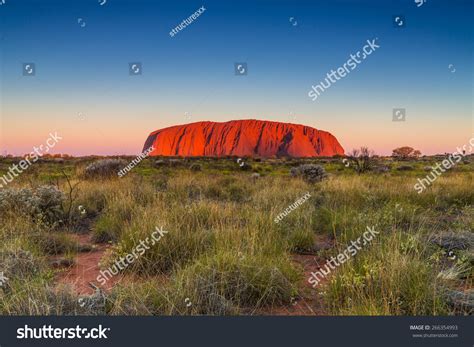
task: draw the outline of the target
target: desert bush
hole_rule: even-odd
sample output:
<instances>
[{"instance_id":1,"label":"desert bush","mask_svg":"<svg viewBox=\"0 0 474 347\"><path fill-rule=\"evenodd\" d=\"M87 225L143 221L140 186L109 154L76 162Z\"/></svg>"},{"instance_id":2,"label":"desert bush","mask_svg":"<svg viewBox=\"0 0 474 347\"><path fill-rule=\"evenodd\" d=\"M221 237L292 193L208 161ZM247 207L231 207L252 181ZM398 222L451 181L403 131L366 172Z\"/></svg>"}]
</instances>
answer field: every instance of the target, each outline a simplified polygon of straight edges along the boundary
<instances>
[{"instance_id":1,"label":"desert bush","mask_svg":"<svg viewBox=\"0 0 474 347\"><path fill-rule=\"evenodd\" d=\"M392 156L400 160L406 160L414 158L417 158L422 155L420 151L408 146L403 146L405 147L400 147L393 150L392 152Z\"/></svg>"},{"instance_id":2,"label":"desert bush","mask_svg":"<svg viewBox=\"0 0 474 347\"><path fill-rule=\"evenodd\" d=\"M373 170L378 173L385 173L390 172L390 167L386 166L376 166Z\"/></svg>"},{"instance_id":3,"label":"desert bush","mask_svg":"<svg viewBox=\"0 0 474 347\"><path fill-rule=\"evenodd\" d=\"M21 213L29 215L34 219L50 224L61 223L64 215L62 204L65 199L64 193L63 193L55 186L46 185L44 186L40 186L35 189L31 189L27 188L19 189L12 188L6 189L0 191L0 214L11 213Z\"/></svg>"},{"instance_id":4,"label":"desert bush","mask_svg":"<svg viewBox=\"0 0 474 347\"><path fill-rule=\"evenodd\" d=\"M51 223L60 222L63 216L62 204L65 199L64 193L60 191L57 187L53 186L41 186L35 189L36 203L36 208L41 216Z\"/></svg>"},{"instance_id":5,"label":"desert bush","mask_svg":"<svg viewBox=\"0 0 474 347\"><path fill-rule=\"evenodd\" d=\"M109 300L106 294L100 289L96 289L93 294L89 295L81 296L77 298L77 302L79 302L79 306L81 307L80 314L89 315L105 315L107 308L107 301Z\"/></svg>"},{"instance_id":6,"label":"desert bush","mask_svg":"<svg viewBox=\"0 0 474 347\"><path fill-rule=\"evenodd\" d=\"M200 171L202 170L201 165L197 164L198 163L194 163L190 166L190 170L196 172Z\"/></svg>"},{"instance_id":7,"label":"desert bush","mask_svg":"<svg viewBox=\"0 0 474 347\"><path fill-rule=\"evenodd\" d=\"M0 190L0 211L3 215L13 211L24 211L24 209L28 204L29 200L31 200L33 196L33 192L29 189L26 188L22 189L9 188Z\"/></svg>"},{"instance_id":8,"label":"desert bush","mask_svg":"<svg viewBox=\"0 0 474 347\"><path fill-rule=\"evenodd\" d=\"M15 248L9 248L0 250L0 267L7 278L12 279L18 278L19 279L23 279L30 278L36 275L40 270L44 268L44 264L41 259L34 255L29 251L24 250Z\"/></svg>"},{"instance_id":9,"label":"desert bush","mask_svg":"<svg viewBox=\"0 0 474 347\"><path fill-rule=\"evenodd\" d=\"M474 234L471 232L446 232L442 233L430 235L429 241L443 248L449 251L455 250L474 249Z\"/></svg>"},{"instance_id":10,"label":"desert bush","mask_svg":"<svg viewBox=\"0 0 474 347\"><path fill-rule=\"evenodd\" d=\"M292 167L289 174L293 177L300 177L309 183L314 183L319 182L326 178L327 176L325 169L321 165L309 164L304 164L297 167Z\"/></svg>"},{"instance_id":11,"label":"desert bush","mask_svg":"<svg viewBox=\"0 0 474 347\"><path fill-rule=\"evenodd\" d=\"M407 165L402 165L396 168L398 169L396 170L401 171L412 171L414 169L413 166Z\"/></svg>"},{"instance_id":12,"label":"desert bush","mask_svg":"<svg viewBox=\"0 0 474 347\"><path fill-rule=\"evenodd\" d=\"M448 304L457 314L470 315L474 314L474 290L469 290L465 292L456 290L449 290L449 289L445 291L444 296Z\"/></svg>"},{"instance_id":13,"label":"desert bush","mask_svg":"<svg viewBox=\"0 0 474 347\"><path fill-rule=\"evenodd\" d=\"M126 161L122 159L103 159L92 163L87 166L84 171L84 177L87 179L110 178L114 177L118 177L118 172L122 169L127 165Z\"/></svg>"},{"instance_id":14,"label":"desert bush","mask_svg":"<svg viewBox=\"0 0 474 347\"><path fill-rule=\"evenodd\" d=\"M359 149L354 149L348 154L348 159L350 163L350 167L352 168L359 174L369 171L376 165L376 159L375 155L373 151L366 147L362 147Z\"/></svg>"}]
</instances>

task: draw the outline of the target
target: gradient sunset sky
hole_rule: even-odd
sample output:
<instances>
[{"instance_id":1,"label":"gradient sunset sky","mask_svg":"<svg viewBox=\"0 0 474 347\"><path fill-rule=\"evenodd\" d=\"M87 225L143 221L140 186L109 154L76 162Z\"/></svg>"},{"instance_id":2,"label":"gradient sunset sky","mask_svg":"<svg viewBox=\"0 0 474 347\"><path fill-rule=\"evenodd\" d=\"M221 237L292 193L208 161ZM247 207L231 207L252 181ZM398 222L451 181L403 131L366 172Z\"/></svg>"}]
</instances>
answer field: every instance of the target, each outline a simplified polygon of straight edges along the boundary
<instances>
[{"instance_id":1,"label":"gradient sunset sky","mask_svg":"<svg viewBox=\"0 0 474 347\"><path fill-rule=\"evenodd\" d=\"M452 152L474 136L473 117L474 40L473 27L474 2L469 0L428 0L419 8L413 0L345 0L307 1L291 0L196 1L108 0L102 7L97 0L7 0L0 7L0 113L0 149L2 154L24 154L46 141L51 131L63 136L53 152L77 155L100 154L138 154L150 132L164 127L204 120L221 121L240 119L260 119L302 124L331 132L347 151L365 144L380 154L390 154L393 148L404 145L415 147L425 154ZM380 47L347 76L333 85L314 102L307 96L310 88L325 78L328 72L341 66L370 39L376 38ZM172 38L168 33L202 6L207 9L193 23ZM406 122L392 122L392 108L406 108ZM247 62L248 76L234 76L234 62ZM130 62L142 62L143 75L129 76ZM36 76L23 76L23 63L36 64ZM404 28L393 27L394 15L404 15L406 24Z\"/></svg>"}]
</instances>

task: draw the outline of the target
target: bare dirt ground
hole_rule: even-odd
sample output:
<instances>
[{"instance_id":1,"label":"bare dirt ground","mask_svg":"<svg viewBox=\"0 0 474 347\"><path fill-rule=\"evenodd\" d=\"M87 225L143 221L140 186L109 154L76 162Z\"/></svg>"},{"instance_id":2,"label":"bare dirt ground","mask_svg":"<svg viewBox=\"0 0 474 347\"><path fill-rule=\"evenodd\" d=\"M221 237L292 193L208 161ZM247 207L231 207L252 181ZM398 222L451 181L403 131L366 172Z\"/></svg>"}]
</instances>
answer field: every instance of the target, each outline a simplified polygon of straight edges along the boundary
<instances>
[{"instance_id":1,"label":"bare dirt ground","mask_svg":"<svg viewBox=\"0 0 474 347\"><path fill-rule=\"evenodd\" d=\"M91 251L79 252L75 255L72 266L61 269L58 273L56 279L58 284L71 284L78 294L83 295L94 294L94 288L89 284L92 283L99 287L100 285L97 281L97 277L100 273L100 269L99 264L106 251L111 246L108 244L94 244L90 233L85 234L69 234L81 245L91 246ZM121 276L117 275L108 280L102 288L105 290L110 290L114 284L121 280Z\"/></svg>"}]
</instances>

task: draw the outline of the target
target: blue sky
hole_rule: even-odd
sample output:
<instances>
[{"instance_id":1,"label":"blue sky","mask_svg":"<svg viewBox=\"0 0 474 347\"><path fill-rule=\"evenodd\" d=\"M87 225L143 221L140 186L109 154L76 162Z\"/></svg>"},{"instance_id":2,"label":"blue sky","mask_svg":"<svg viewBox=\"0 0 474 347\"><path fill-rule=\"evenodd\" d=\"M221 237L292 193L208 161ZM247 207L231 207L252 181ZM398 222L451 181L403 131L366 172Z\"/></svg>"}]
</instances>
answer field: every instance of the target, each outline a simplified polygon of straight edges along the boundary
<instances>
[{"instance_id":1,"label":"blue sky","mask_svg":"<svg viewBox=\"0 0 474 347\"><path fill-rule=\"evenodd\" d=\"M473 2L457 0L427 0L420 8L411 0L248 1L153 1L109 0L102 6L95 0L50 1L6 0L0 8L1 61L1 150L20 155L43 141L52 130L62 133L64 140L56 147L57 152L76 154L132 154L140 151L148 133L161 127L203 120L223 121L252 118L298 123L329 131L336 136L347 151L365 144L381 154L388 154L396 146L411 145L428 154L452 151L473 136L472 106L473 96ZM331 69L336 69L372 38L377 38L381 47L348 75L333 85L314 102L307 95L312 85L320 82ZM203 5L207 9L192 24L173 37L168 33ZM392 122L392 108L407 108L406 122ZM247 62L248 76L234 76L234 62ZM24 62L35 62L36 76L21 76ZM142 76L129 76L129 62L142 62ZM393 15L403 15L407 25L403 28L394 28Z\"/></svg>"}]
</instances>

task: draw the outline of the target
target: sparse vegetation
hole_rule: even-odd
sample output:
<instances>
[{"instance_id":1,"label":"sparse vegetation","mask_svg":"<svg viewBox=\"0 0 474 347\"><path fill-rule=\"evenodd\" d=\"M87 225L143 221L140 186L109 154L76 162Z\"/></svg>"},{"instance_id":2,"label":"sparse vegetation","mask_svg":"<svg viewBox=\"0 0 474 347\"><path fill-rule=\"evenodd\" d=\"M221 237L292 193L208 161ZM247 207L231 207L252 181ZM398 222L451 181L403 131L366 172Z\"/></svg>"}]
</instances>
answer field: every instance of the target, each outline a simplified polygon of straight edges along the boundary
<instances>
[{"instance_id":1,"label":"sparse vegetation","mask_svg":"<svg viewBox=\"0 0 474 347\"><path fill-rule=\"evenodd\" d=\"M378 158L377 164L369 150L356 152L351 162L361 175L356 175L351 167L341 169L340 158L303 159L245 159L253 173L242 170L233 158L216 160L212 158L182 159L145 159L122 179L108 179L129 162L129 158L113 159L114 164L98 164L97 158L85 159L66 158L62 164L48 159L36 164L34 186L29 175L19 176L10 187L0 190L0 269L9 280L0 287L0 314L123 314L138 315L161 314L209 314L214 315L265 314L273 309L293 307L293 298L317 297L326 314L345 315L427 315L464 314L472 312L473 242L474 215L472 186L474 163L459 165L445 173L428 189L419 195L413 188L416 178L426 176L425 167L437 164L437 158L414 159ZM63 262L72 266L81 248L73 236L79 230L108 251L100 258L103 269L128 254L158 226L169 232L120 272L128 279L110 290L96 291L88 297L58 283L57 276ZM380 233L375 240L333 273L314 290L307 283L305 263L301 259L327 259L336 255L363 232L367 226L374 226ZM308 191L312 196L306 202L278 223L273 222L275 216ZM8 166L8 157L0 160L0 172ZM87 179L75 185L87 170ZM61 223L69 218L75 223Z\"/></svg>"}]
</instances>

